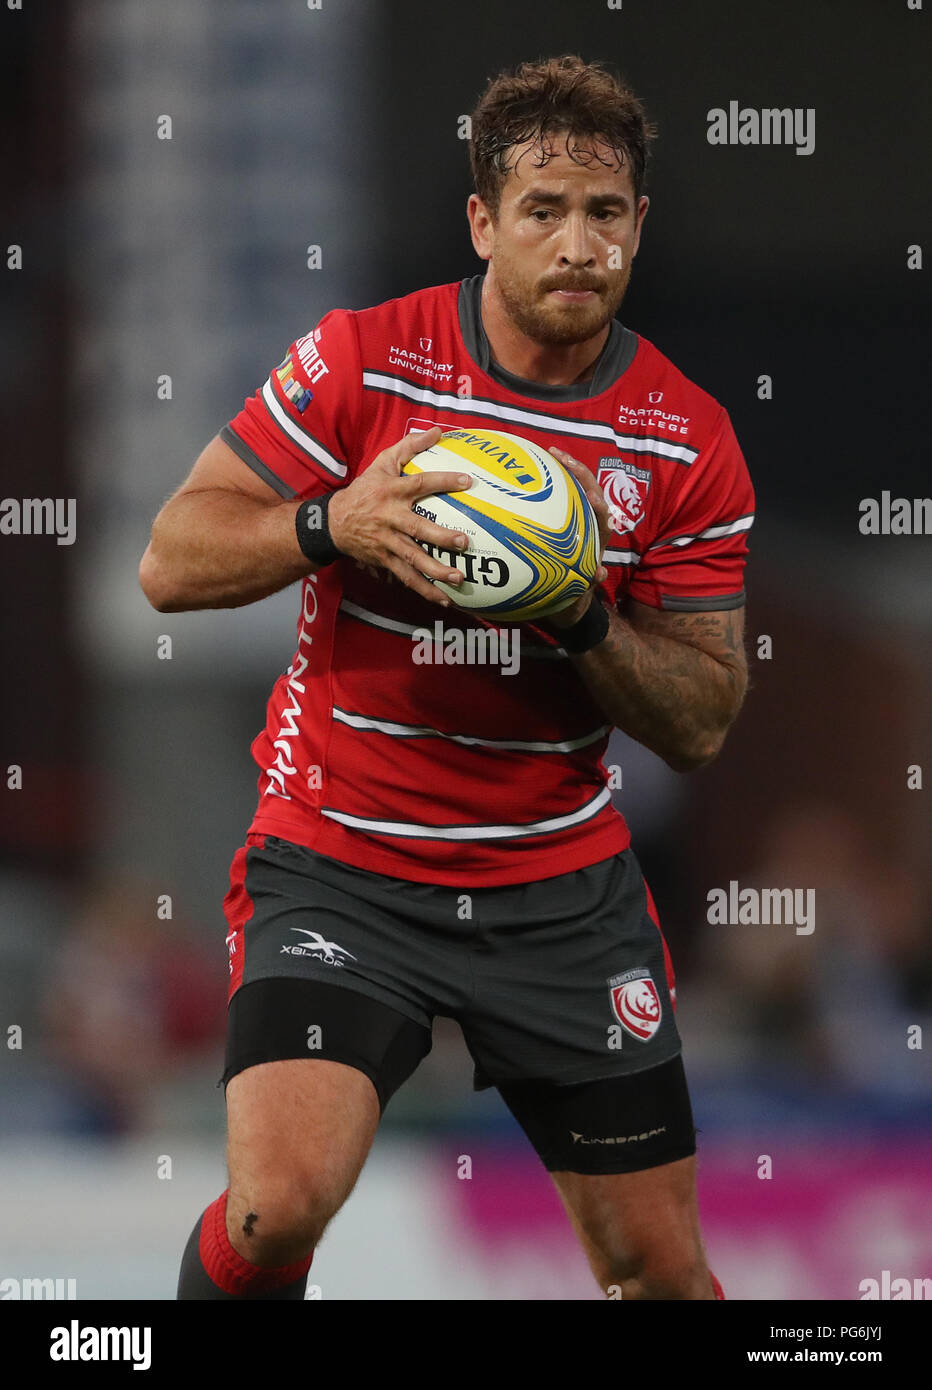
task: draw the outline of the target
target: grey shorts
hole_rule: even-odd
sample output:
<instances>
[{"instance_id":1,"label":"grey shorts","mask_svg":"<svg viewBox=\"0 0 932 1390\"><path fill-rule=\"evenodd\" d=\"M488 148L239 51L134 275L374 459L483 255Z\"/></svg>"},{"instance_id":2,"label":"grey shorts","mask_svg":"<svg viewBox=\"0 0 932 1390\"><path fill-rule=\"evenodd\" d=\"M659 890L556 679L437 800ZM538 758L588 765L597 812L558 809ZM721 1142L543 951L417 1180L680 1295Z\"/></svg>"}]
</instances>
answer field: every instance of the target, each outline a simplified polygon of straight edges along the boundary
<instances>
[{"instance_id":1,"label":"grey shorts","mask_svg":"<svg viewBox=\"0 0 932 1390\"><path fill-rule=\"evenodd\" d=\"M397 879L355 868L281 839L253 834L235 861L227 902L232 998L253 982L274 979L320 981L375 1000L428 1031L437 1015L459 1022L474 1065L475 1090L518 1081L549 1081L560 1085L629 1075L661 1066L682 1052L671 999L672 967L636 857L630 849L589 867L532 883L467 890Z\"/></svg>"}]
</instances>

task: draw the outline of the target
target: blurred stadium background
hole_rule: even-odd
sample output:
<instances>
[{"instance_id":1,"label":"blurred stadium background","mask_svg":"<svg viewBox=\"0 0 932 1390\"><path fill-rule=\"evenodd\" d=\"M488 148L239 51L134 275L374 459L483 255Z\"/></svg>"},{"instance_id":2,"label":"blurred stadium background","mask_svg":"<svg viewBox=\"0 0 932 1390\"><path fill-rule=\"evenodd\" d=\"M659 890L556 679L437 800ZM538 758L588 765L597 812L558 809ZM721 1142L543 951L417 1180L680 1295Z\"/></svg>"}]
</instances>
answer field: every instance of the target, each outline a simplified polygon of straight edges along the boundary
<instances>
[{"instance_id":1,"label":"blurred stadium background","mask_svg":"<svg viewBox=\"0 0 932 1390\"><path fill-rule=\"evenodd\" d=\"M679 971L680 1019L700 1136L700 1201L710 1261L733 1299L856 1299L862 1278L931 1276L932 863L927 791L906 788L909 764L931 775L932 581L928 537L864 537L857 530L861 497L927 495L927 272L907 271L907 248L929 232L929 185L917 175L929 125L925 13L867 3L630 6L349 1L343 4L87 0L2 13L4 244L23 246L22 270L4 269L1 399L4 495L77 498L77 542L2 536L3 767L22 766L22 790L3 789L0 848L0 1277L76 1277L79 1297L172 1299L181 1249L196 1216L224 1185L221 1071L227 972L221 899L255 802L249 745L294 640L294 591L241 611L167 616L149 610L135 579L153 515L208 440L265 377L290 340L334 305L356 308L477 270L465 230L466 150L456 131L488 74L519 59L573 51L617 64L660 125L644 241L622 316L728 407L759 495L748 582L753 691L718 765L685 779L621 736L609 757L623 768L622 803ZM548 1180L494 1092L473 1095L469 1060L456 1025L438 1021L432 1055L393 1101L357 1190L326 1236L312 1271L326 1299L561 1299L598 1297ZM705 112L729 101L816 109L816 153L708 146ZM730 884L815 889L816 929L708 925L707 892ZM772 637L772 660L756 659L758 635ZM773 377L773 400L758 400L759 375ZM322 269L306 269L307 246L321 246ZM156 659L159 636L172 637L172 660ZM906 1046L913 1026L925 1028L925 1049ZM459 1156L472 1157L472 1179L457 1178Z\"/></svg>"}]
</instances>

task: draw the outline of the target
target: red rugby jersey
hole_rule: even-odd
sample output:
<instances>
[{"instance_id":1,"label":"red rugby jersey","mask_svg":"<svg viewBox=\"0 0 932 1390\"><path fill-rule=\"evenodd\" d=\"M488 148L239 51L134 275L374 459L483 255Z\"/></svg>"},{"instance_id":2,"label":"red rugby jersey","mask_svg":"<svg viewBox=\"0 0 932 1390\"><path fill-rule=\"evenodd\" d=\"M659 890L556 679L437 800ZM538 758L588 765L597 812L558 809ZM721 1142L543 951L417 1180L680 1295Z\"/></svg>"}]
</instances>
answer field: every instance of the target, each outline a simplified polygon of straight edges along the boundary
<instances>
[{"instance_id":1,"label":"red rugby jersey","mask_svg":"<svg viewBox=\"0 0 932 1390\"><path fill-rule=\"evenodd\" d=\"M295 656L269 696L266 726L251 748L261 773L253 830L286 838L346 863L399 878L459 886L487 886L537 880L590 864L628 847L630 832L611 800L602 761L611 728L564 653L538 628L522 625L519 670L480 664L417 663L412 655L425 630L482 627L462 609L438 609L389 576L345 557L302 583ZM646 340L615 322L591 383L551 389L511 377L490 359L479 310L481 275L469 280L426 289L361 312L334 310L291 346L283 362L221 433L238 454L283 497L306 498L347 485L384 449L417 427L502 429L566 451L599 475L616 529L605 555L607 598L684 611L717 610L743 605L743 572L754 501L747 469L726 412ZM442 639L433 652L450 652Z\"/></svg>"}]
</instances>

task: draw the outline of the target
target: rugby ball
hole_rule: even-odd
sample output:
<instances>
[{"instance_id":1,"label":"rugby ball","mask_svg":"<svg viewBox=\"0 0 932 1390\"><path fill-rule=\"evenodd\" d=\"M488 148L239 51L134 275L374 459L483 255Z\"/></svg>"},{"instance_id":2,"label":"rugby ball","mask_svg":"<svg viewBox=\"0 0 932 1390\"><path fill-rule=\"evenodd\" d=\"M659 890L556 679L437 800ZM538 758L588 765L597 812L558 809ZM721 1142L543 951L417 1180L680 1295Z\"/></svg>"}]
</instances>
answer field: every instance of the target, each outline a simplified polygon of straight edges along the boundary
<instances>
[{"instance_id":1,"label":"rugby ball","mask_svg":"<svg viewBox=\"0 0 932 1390\"><path fill-rule=\"evenodd\" d=\"M402 469L407 474L456 471L467 474L474 480L468 490L430 495L412 506L414 511L445 528L465 533L469 543L465 552L449 551L421 542L425 552L459 569L466 578L458 588L434 580L458 605L493 621L526 621L560 611L582 595L593 582L599 565L598 520L579 482L558 460L534 442L506 432L465 429L448 429L436 444L414 456Z\"/></svg>"}]
</instances>

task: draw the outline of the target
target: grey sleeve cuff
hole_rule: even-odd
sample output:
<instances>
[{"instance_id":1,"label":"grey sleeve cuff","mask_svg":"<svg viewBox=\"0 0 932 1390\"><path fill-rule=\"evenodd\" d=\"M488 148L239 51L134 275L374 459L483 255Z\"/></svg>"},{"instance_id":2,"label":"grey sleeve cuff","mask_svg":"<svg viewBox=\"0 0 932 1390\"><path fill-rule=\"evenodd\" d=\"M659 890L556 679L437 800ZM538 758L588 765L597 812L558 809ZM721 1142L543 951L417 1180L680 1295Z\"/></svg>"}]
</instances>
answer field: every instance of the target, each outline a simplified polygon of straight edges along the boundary
<instances>
[{"instance_id":1,"label":"grey sleeve cuff","mask_svg":"<svg viewBox=\"0 0 932 1390\"><path fill-rule=\"evenodd\" d=\"M720 611L738 608L746 604L746 592L743 590L736 593L709 597L699 596L675 596L661 593L661 608L666 611L698 612L703 611Z\"/></svg>"},{"instance_id":2,"label":"grey sleeve cuff","mask_svg":"<svg viewBox=\"0 0 932 1390\"><path fill-rule=\"evenodd\" d=\"M220 437L238 456L247 465L282 497L290 500L297 497L297 493L274 473L249 447L228 424L220 430Z\"/></svg>"}]
</instances>

